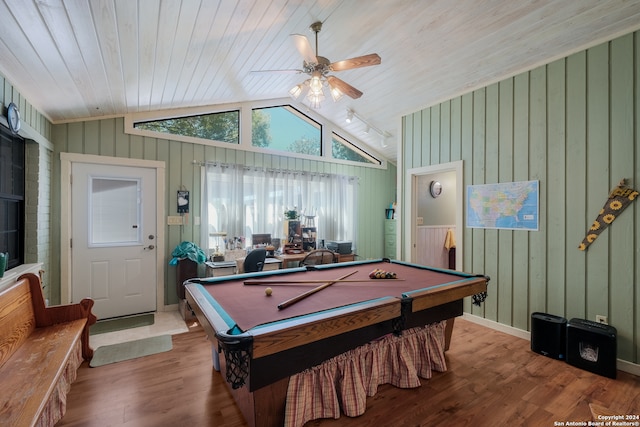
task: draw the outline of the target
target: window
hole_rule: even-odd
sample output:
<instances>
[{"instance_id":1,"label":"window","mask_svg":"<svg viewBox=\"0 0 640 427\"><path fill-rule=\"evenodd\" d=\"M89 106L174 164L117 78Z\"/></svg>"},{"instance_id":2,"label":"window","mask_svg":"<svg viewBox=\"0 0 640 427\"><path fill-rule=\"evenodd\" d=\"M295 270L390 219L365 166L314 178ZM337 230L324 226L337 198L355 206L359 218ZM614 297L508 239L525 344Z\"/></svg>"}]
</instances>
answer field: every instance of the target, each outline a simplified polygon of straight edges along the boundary
<instances>
[{"instance_id":1,"label":"window","mask_svg":"<svg viewBox=\"0 0 640 427\"><path fill-rule=\"evenodd\" d=\"M5 127L0 127L0 252L9 254L6 268L10 269L24 263L24 221L25 189L25 141L18 136L14 136Z\"/></svg>"},{"instance_id":2,"label":"window","mask_svg":"<svg viewBox=\"0 0 640 427\"><path fill-rule=\"evenodd\" d=\"M381 161L372 156L340 136L334 133L332 136L332 156L336 159L347 160L365 163L380 165Z\"/></svg>"},{"instance_id":3,"label":"window","mask_svg":"<svg viewBox=\"0 0 640 427\"><path fill-rule=\"evenodd\" d=\"M321 174L296 171L254 169L238 165L211 164L204 167L204 179L202 203L202 218L209 225L202 227L201 245L209 244L209 250L216 249L215 233L225 233L229 238L244 237L247 245L252 245L250 238L252 234L271 234L272 238L284 238L284 211L296 208L300 214L314 216L317 229L317 241L326 240L348 240L356 243L357 193L358 183L357 178L333 174Z\"/></svg>"},{"instance_id":4,"label":"window","mask_svg":"<svg viewBox=\"0 0 640 427\"><path fill-rule=\"evenodd\" d=\"M131 224L142 224L141 201L141 183L140 179L97 177L90 176L89 211L89 247L99 247L133 245L142 244L142 228L137 226L132 228Z\"/></svg>"},{"instance_id":5,"label":"window","mask_svg":"<svg viewBox=\"0 0 640 427\"><path fill-rule=\"evenodd\" d=\"M334 124L306 110L302 111L289 104L271 105L266 101L219 105L216 112L208 112L201 107L183 111L180 117L159 117L149 112L126 115L124 119L125 133L156 138L165 138L192 143L257 152L281 152L295 158L336 160L341 161L355 162L361 166L377 168L385 166L385 161L372 149L351 135L350 140L333 132L342 132Z\"/></svg>"},{"instance_id":6,"label":"window","mask_svg":"<svg viewBox=\"0 0 640 427\"><path fill-rule=\"evenodd\" d=\"M239 110L184 117L180 117L162 120L142 122L136 122L133 128L177 135L187 136L234 144L239 144Z\"/></svg>"},{"instance_id":7,"label":"window","mask_svg":"<svg viewBox=\"0 0 640 427\"><path fill-rule=\"evenodd\" d=\"M294 153L321 156L321 125L292 107L287 106L252 109L252 145L256 147L266 147L277 150Z\"/></svg>"}]
</instances>

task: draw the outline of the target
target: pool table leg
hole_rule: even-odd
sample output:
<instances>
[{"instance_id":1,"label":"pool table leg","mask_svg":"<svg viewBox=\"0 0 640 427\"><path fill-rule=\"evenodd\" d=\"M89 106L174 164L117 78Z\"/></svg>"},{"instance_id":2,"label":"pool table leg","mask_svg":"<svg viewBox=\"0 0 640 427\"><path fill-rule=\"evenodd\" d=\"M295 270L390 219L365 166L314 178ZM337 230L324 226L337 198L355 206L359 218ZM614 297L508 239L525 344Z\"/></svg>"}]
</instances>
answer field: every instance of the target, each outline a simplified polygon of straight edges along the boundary
<instances>
[{"instance_id":1,"label":"pool table leg","mask_svg":"<svg viewBox=\"0 0 640 427\"><path fill-rule=\"evenodd\" d=\"M216 371L220 372L220 362L218 349L217 349L215 344L213 344L211 348L212 354L212 358L213 366Z\"/></svg>"},{"instance_id":2,"label":"pool table leg","mask_svg":"<svg viewBox=\"0 0 640 427\"><path fill-rule=\"evenodd\" d=\"M249 427L279 427L284 425L286 402L289 381L290 377L286 377L252 392L250 392L248 383L238 389L233 389L229 383L225 381L227 387ZM219 355L213 346L215 354L219 356L221 375L226 371L226 362L224 354Z\"/></svg>"},{"instance_id":3,"label":"pool table leg","mask_svg":"<svg viewBox=\"0 0 640 427\"><path fill-rule=\"evenodd\" d=\"M447 319L445 329L445 346L444 350L447 351L449 350L452 335L454 323L455 318L449 318L451 319Z\"/></svg>"}]
</instances>

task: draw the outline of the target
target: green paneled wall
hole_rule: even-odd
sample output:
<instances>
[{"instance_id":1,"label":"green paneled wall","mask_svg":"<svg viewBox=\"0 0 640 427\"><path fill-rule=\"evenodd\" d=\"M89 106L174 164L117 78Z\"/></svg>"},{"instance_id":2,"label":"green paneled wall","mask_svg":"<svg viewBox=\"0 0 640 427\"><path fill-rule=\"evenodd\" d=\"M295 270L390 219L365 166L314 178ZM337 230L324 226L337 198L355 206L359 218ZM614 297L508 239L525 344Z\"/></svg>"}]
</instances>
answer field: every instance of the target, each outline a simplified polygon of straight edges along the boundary
<instances>
[{"instance_id":1,"label":"green paneled wall","mask_svg":"<svg viewBox=\"0 0 640 427\"><path fill-rule=\"evenodd\" d=\"M359 177L358 246L358 259L379 258L383 256L384 242L383 230L384 210L396 197L396 168L392 165L385 169L340 164L225 148L124 134L124 119L116 118L55 125L53 131L53 141L55 146L53 196L54 221L59 221L60 209L59 153L64 152L164 161L166 165L166 215L176 215L175 193L182 185L191 192L191 221L183 227L165 226L165 253L168 264L172 250L182 241L192 241L199 245L201 227L193 225L193 217L200 214L200 168L192 162L212 161L243 164L262 167L335 173ZM165 304L177 304L177 297L175 293L176 268L167 265L165 272ZM54 247L59 247L60 238L58 230L54 240ZM54 251L56 258L52 264L58 266L60 261L58 251ZM60 283L55 287L58 300ZM56 270L55 275L59 282L60 272Z\"/></svg>"},{"instance_id":2,"label":"green paneled wall","mask_svg":"<svg viewBox=\"0 0 640 427\"><path fill-rule=\"evenodd\" d=\"M20 134L28 141L25 156L26 185L25 204L25 264L42 263L44 291L45 299L50 299L51 287L50 288L52 267L50 263L51 248L51 235L52 225L50 219L50 160L51 156L50 145L50 139L52 126L48 119L37 110L4 76L0 75L0 102L2 102L2 115L6 117L6 107L12 102L16 104L20 112L22 127Z\"/></svg>"},{"instance_id":3,"label":"green paneled wall","mask_svg":"<svg viewBox=\"0 0 640 427\"><path fill-rule=\"evenodd\" d=\"M640 249L640 205L632 204L584 253L576 249L605 202L610 190L624 177L636 188L640 188L640 151L637 147L640 125L640 35L633 33L404 117L403 169L464 160L464 185L531 180L540 180L540 229L536 232L500 230L464 229L463 267L465 271L488 274L491 278L488 300L479 308L466 304L466 310L476 315L524 330L529 330L530 314L535 311L594 320L597 314L605 315L618 332L618 358L634 363L640 362ZM407 207L411 200L406 194L403 201Z\"/></svg>"},{"instance_id":4,"label":"green paneled wall","mask_svg":"<svg viewBox=\"0 0 640 427\"><path fill-rule=\"evenodd\" d=\"M13 87L12 83L0 74L0 100L3 105L2 115L6 117L6 108L11 102L15 103L18 107L22 124L28 126L30 130L38 134L45 140L50 140L51 130L52 125L47 118L43 115L32 105L28 101L24 96ZM36 139L36 135L31 135L33 139Z\"/></svg>"}]
</instances>

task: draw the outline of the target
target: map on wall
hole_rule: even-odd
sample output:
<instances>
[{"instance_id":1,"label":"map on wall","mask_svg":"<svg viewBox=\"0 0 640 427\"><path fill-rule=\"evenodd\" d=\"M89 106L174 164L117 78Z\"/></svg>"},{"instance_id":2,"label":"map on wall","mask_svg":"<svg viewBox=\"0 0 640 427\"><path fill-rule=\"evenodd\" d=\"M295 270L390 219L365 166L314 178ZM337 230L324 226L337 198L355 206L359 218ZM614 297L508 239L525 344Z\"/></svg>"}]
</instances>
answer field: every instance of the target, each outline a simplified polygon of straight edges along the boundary
<instances>
[{"instance_id":1,"label":"map on wall","mask_svg":"<svg viewBox=\"0 0 640 427\"><path fill-rule=\"evenodd\" d=\"M517 182L477 185L467 185L467 217L466 224L468 228L508 229L519 230L538 230L539 198L539 181L523 181Z\"/></svg>"}]
</instances>

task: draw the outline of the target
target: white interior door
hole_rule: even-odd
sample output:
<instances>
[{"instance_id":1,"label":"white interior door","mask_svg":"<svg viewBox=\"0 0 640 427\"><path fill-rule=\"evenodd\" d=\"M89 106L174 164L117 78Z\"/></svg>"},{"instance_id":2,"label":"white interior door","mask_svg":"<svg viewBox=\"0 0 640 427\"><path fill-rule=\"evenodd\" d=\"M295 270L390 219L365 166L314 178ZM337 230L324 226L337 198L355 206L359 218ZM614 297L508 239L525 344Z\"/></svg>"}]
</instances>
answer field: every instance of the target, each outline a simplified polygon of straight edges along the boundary
<instances>
[{"instance_id":1,"label":"white interior door","mask_svg":"<svg viewBox=\"0 0 640 427\"><path fill-rule=\"evenodd\" d=\"M95 300L93 312L100 319L157 311L157 260L156 169L150 168L106 165L75 162L72 164L71 211L72 246L71 250L72 300L79 301L86 296Z\"/></svg>"}]
</instances>

